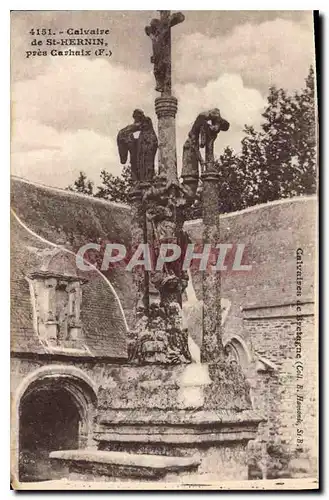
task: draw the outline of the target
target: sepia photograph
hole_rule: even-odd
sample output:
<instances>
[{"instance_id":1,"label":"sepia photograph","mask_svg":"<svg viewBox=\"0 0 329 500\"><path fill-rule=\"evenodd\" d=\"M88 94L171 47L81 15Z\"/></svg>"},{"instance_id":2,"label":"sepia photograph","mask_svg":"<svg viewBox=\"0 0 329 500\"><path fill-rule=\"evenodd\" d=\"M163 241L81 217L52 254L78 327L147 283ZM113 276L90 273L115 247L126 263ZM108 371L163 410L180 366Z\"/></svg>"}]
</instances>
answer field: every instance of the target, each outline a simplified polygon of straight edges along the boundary
<instances>
[{"instance_id":1,"label":"sepia photograph","mask_svg":"<svg viewBox=\"0 0 329 500\"><path fill-rule=\"evenodd\" d=\"M319 490L319 411L318 272L318 93L315 26L318 12L302 10L79 10L12 10L10 25L11 48L10 91L11 96L10 347L10 483L13 490Z\"/></svg>"}]
</instances>

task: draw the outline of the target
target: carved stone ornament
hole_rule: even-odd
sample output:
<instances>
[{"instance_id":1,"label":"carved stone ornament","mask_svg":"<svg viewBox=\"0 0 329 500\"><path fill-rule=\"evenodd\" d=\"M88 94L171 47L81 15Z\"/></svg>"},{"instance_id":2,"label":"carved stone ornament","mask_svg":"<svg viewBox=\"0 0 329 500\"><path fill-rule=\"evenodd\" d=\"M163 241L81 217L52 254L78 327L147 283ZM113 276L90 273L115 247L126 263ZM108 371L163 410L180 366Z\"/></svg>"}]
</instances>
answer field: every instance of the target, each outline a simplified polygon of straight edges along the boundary
<instances>
[{"instance_id":1,"label":"carved stone ornament","mask_svg":"<svg viewBox=\"0 0 329 500\"><path fill-rule=\"evenodd\" d=\"M80 316L82 297L82 291L81 286L88 281L81 278L76 274L75 261L75 257L69 253L56 249L51 255L46 257L40 268L30 273L27 277L30 287L34 309L36 331L41 341L47 346L51 347L74 348L82 348L83 344L82 325Z\"/></svg>"}]
</instances>

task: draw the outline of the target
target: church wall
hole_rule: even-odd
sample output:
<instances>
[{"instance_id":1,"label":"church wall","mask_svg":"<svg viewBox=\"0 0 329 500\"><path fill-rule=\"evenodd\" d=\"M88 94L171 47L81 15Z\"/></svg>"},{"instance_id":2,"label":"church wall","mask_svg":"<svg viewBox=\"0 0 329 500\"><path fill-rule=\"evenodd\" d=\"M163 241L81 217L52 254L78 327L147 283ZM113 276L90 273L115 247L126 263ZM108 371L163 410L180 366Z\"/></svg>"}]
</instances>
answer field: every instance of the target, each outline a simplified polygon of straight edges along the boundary
<instances>
[{"instance_id":1,"label":"church wall","mask_svg":"<svg viewBox=\"0 0 329 500\"><path fill-rule=\"evenodd\" d=\"M317 397L316 393L317 381L317 352L314 340L315 333L314 316L314 304L305 304L302 322L301 358L296 358L296 332L297 322L296 317L289 315L287 308L273 308L276 317L264 317L263 309L252 309L253 316L243 318L245 335L249 337L254 361L253 377L251 378L253 407L261 410L268 420L259 426L258 438L260 442L275 443L283 447L291 459L297 458L296 467L305 468L310 476L316 467L315 459L317 451L314 447L314 437L317 433ZM268 462L272 460L267 456Z\"/></svg>"}]
</instances>

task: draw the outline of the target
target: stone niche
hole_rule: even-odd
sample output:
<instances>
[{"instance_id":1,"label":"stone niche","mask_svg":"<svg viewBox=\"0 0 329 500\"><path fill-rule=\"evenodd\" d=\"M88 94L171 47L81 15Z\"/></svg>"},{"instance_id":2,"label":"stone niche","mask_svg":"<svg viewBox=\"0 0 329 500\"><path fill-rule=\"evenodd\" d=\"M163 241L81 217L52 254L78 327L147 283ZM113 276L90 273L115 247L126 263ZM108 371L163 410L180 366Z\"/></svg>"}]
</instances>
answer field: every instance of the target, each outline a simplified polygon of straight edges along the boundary
<instances>
[{"instance_id":1,"label":"stone niche","mask_svg":"<svg viewBox=\"0 0 329 500\"><path fill-rule=\"evenodd\" d=\"M72 349L85 350L82 325L80 317L82 298L82 286L88 280L78 277L76 270L75 256L63 250L56 250L44 256L42 266L30 273L27 277L29 283L34 315L34 327L40 339L45 346L54 349Z\"/></svg>"}]
</instances>

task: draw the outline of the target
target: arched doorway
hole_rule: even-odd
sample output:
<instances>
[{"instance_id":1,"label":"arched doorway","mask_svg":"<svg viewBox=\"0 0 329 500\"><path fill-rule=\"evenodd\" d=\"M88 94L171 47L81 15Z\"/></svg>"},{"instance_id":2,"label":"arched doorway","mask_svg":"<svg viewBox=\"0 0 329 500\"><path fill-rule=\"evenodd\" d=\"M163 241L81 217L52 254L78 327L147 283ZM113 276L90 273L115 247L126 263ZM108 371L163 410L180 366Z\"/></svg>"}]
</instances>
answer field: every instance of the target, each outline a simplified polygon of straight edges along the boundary
<instances>
[{"instance_id":1,"label":"arched doorway","mask_svg":"<svg viewBox=\"0 0 329 500\"><path fill-rule=\"evenodd\" d=\"M42 386L27 393L21 401L20 410L19 440L20 444L19 463L19 475L20 481L38 481L54 478L54 472L50 466L49 455L50 451L66 449L77 449L79 445L79 427L81 423L81 415L72 395L66 389Z\"/></svg>"},{"instance_id":2,"label":"arched doorway","mask_svg":"<svg viewBox=\"0 0 329 500\"><path fill-rule=\"evenodd\" d=\"M16 458L13 464L13 477L23 481L38 481L63 477L63 471L56 471L50 466L49 453L55 450L73 449L84 448L92 443L93 423L97 401L96 388L91 379L81 370L75 367L56 365L42 367L33 372L25 378L17 390L13 407L13 432L12 445L16 452Z\"/></svg>"}]
</instances>

